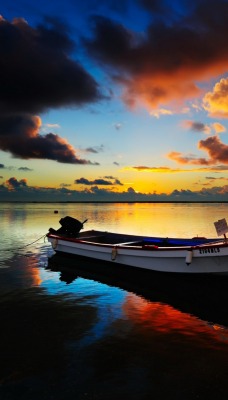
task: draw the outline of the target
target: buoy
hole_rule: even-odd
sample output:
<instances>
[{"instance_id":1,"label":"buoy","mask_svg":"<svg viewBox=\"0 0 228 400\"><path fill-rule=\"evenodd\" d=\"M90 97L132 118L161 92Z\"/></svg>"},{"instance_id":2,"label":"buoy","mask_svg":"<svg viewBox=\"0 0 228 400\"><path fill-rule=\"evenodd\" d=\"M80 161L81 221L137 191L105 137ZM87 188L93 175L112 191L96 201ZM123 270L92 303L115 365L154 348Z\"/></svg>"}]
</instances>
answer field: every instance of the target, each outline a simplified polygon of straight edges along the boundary
<instances>
[{"instance_id":1,"label":"buoy","mask_svg":"<svg viewBox=\"0 0 228 400\"><path fill-rule=\"evenodd\" d=\"M54 210L54 213L57 214L58 212L58 210Z\"/></svg>"},{"instance_id":2,"label":"buoy","mask_svg":"<svg viewBox=\"0 0 228 400\"><path fill-rule=\"evenodd\" d=\"M186 260L185 260L187 265L190 265L192 261L193 253L192 249L191 249L187 251Z\"/></svg>"},{"instance_id":3,"label":"buoy","mask_svg":"<svg viewBox=\"0 0 228 400\"><path fill-rule=\"evenodd\" d=\"M112 249L111 258L113 261L116 259L117 253L117 247L113 247Z\"/></svg>"}]
</instances>

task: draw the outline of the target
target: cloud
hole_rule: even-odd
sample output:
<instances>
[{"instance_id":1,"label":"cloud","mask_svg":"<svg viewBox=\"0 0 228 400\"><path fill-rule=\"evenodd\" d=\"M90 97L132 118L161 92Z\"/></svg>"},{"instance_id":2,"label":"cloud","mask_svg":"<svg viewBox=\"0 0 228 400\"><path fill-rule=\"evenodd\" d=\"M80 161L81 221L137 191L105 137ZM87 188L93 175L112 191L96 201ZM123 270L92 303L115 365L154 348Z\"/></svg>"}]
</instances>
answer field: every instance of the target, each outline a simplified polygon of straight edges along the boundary
<instances>
[{"instance_id":1,"label":"cloud","mask_svg":"<svg viewBox=\"0 0 228 400\"><path fill-rule=\"evenodd\" d=\"M228 145L222 143L218 136L213 136L203 140L201 140L198 145L199 149L202 149L209 153L208 154L210 158L210 163L212 163L216 164L220 162L225 163L223 164L228 164Z\"/></svg>"},{"instance_id":2,"label":"cloud","mask_svg":"<svg viewBox=\"0 0 228 400\"><path fill-rule=\"evenodd\" d=\"M214 164L214 162L206 159L204 158L199 158L193 155L185 155L187 156L182 155L182 153L174 151L173 151L168 154L168 158L175 161L180 164L187 165L185 164L196 165L209 165Z\"/></svg>"},{"instance_id":3,"label":"cloud","mask_svg":"<svg viewBox=\"0 0 228 400\"><path fill-rule=\"evenodd\" d=\"M223 180L227 181L228 179L227 177L221 177L223 176L217 177L213 177L209 176L204 178L207 180L213 181L212 180L214 181L217 180Z\"/></svg>"},{"instance_id":4,"label":"cloud","mask_svg":"<svg viewBox=\"0 0 228 400\"><path fill-rule=\"evenodd\" d=\"M122 24L102 16L94 16L93 21L93 37L84 41L88 51L101 65L106 65L108 74L112 77L113 81L119 83L123 88L122 98L129 107L143 106L151 110L165 109L167 104L172 105L172 110L179 109L183 102L201 95L202 90L199 82L207 81L227 71L228 49L226 42L228 31L228 4L226 0L211 1L204 0L189 2L184 2L153 1L145 0L138 2L151 11L151 20L147 29L144 33L131 30Z\"/></svg>"},{"instance_id":5,"label":"cloud","mask_svg":"<svg viewBox=\"0 0 228 400\"><path fill-rule=\"evenodd\" d=\"M192 171L199 172L203 172L207 171L209 172L213 172L228 171L228 165L212 165L208 161L200 162L200 159L193 155L184 156L179 152L170 152L167 157L177 162L184 165L188 164L189 165L203 165L203 167L197 168L186 169L180 168L173 168L161 166L161 167L138 166L128 166L123 169L126 170L134 170L138 172L161 173L173 173L194 172Z\"/></svg>"},{"instance_id":6,"label":"cloud","mask_svg":"<svg viewBox=\"0 0 228 400\"><path fill-rule=\"evenodd\" d=\"M44 124L43 124L40 130L43 133L47 133L51 131L49 130L53 130L60 129L60 125L59 124L55 124L48 123Z\"/></svg>"},{"instance_id":7,"label":"cloud","mask_svg":"<svg viewBox=\"0 0 228 400\"><path fill-rule=\"evenodd\" d=\"M169 172L180 172L180 170L176 169L173 169L168 167L162 166L158 167L152 166L153 167L147 166L139 165L141 166L133 166L125 167L124 170L135 170L139 172L154 172L158 173ZM184 171L182 170L181 170L182 173Z\"/></svg>"},{"instance_id":8,"label":"cloud","mask_svg":"<svg viewBox=\"0 0 228 400\"><path fill-rule=\"evenodd\" d=\"M62 163L81 164L100 165L97 163L93 163L87 160L81 159L77 156L74 148L67 141L56 134L50 133L43 135L39 135L39 129L41 125L41 120L38 116L25 115L21 116L4 117L0 117L0 148L1 150L10 152L13 156L23 159L47 159L57 161Z\"/></svg>"},{"instance_id":9,"label":"cloud","mask_svg":"<svg viewBox=\"0 0 228 400\"><path fill-rule=\"evenodd\" d=\"M14 189L18 190L22 188L25 188L27 185L27 180L25 179L21 179L19 182L15 177L11 177L11 178L7 180L5 184L6 184L6 187L10 190L16 190Z\"/></svg>"},{"instance_id":10,"label":"cloud","mask_svg":"<svg viewBox=\"0 0 228 400\"><path fill-rule=\"evenodd\" d=\"M138 0L139 5L140 4L146 9L153 13L153 15L161 16L163 17L168 15L170 19L171 18L173 17L174 8L172 2L170 5L170 1L164 0Z\"/></svg>"},{"instance_id":11,"label":"cloud","mask_svg":"<svg viewBox=\"0 0 228 400\"><path fill-rule=\"evenodd\" d=\"M60 127L60 125L58 124L54 124L46 123L44 127L45 128L46 127L50 129L50 128L54 128L59 129Z\"/></svg>"},{"instance_id":12,"label":"cloud","mask_svg":"<svg viewBox=\"0 0 228 400\"><path fill-rule=\"evenodd\" d=\"M187 120L183 122L183 126L187 128L196 132L200 132L208 134L210 134L211 130L211 129L208 125L204 125L206 124L200 122Z\"/></svg>"},{"instance_id":13,"label":"cloud","mask_svg":"<svg viewBox=\"0 0 228 400\"><path fill-rule=\"evenodd\" d=\"M150 115L153 116L158 119L158 117L159 119L161 115L172 115L173 113L173 112L167 109L161 108L160 109L152 110L150 111Z\"/></svg>"},{"instance_id":14,"label":"cloud","mask_svg":"<svg viewBox=\"0 0 228 400\"><path fill-rule=\"evenodd\" d=\"M220 80L220 82L216 83L214 87L212 92L208 92L204 97L203 102L205 110L207 110L210 116L210 117L223 118L228 118L228 78L225 78Z\"/></svg>"},{"instance_id":15,"label":"cloud","mask_svg":"<svg viewBox=\"0 0 228 400\"><path fill-rule=\"evenodd\" d=\"M90 74L77 62L71 58L71 54L74 49L74 45L64 25L53 19L49 19L46 23L33 28L24 20L20 18L14 19L11 23L0 17L0 68L1 72L0 79L0 149L10 153L15 157L26 159L33 158L48 159L66 163L81 164L94 164L89 161L80 159L75 153L74 149L67 141L52 133L42 136L39 132L41 128L41 120L36 114L45 112L52 108L57 108L69 106L77 107L100 100L102 96L99 91L99 86Z\"/></svg>"},{"instance_id":16,"label":"cloud","mask_svg":"<svg viewBox=\"0 0 228 400\"><path fill-rule=\"evenodd\" d=\"M116 185L123 185L118 179L111 177L108 179L114 179L113 183L111 180L109 180L100 178L98 179L92 180L92 181L85 178L76 179L74 182L76 184L90 185L88 186L95 185L109 186Z\"/></svg>"},{"instance_id":17,"label":"cloud","mask_svg":"<svg viewBox=\"0 0 228 400\"><path fill-rule=\"evenodd\" d=\"M187 121L183 121L182 125L183 127L196 132L208 134L210 134L212 130L213 131L216 133L222 133L226 131L226 128L220 123L216 122L209 125L205 124L201 122L186 120Z\"/></svg>"},{"instance_id":18,"label":"cloud","mask_svg":"<svg viewBox=\"0 0 228 400\"><path fill-rule=\"evenodd\" d=\"M92 153L96 154L104 151L104 145L100 145L100 146L89 147L84 150L84 151L88 153Z\"/></svg>"},{"instance_id":19,"label":"cloud","mask_svg":"<svg viewBox=\"0 0 228 400\"><path fill-rule=\"evenodd\" d=\"M0 20L1 56L0 64L1 68L1 90L0 94L1 108L1 112L28 113L34 113L46 111L50 108L62 107L66 105L78 106L90 102L97 101L100 97L98 89L98 85L92 77L83 68L80 64L70 58L71 54L74 49L74 45L66 29L63 24L59 25L54 19L50 20L46 24L40 25L36 28L30 27L27 22L22 19L15 19L11 23L3 19Z\"/></svg>"},{"instance_id":20,"label":"cloud","mask_svg":"<svg viewBox=\"0 0 228 400\"><path fill-rule=\"evenodd\" d=\"M27 167L21 167L17 169L20 171L24 171L28 172L33 171L33 170Z\"/></svg>"},{"instance_id":21,"label":"cloud","mask_svg":"<svg viewBox=\"0 0 228 400\"><path fill-rule=\"evenodd\" d=\"M204 158L199 158L193 155L189 155L185 156L181 154L183 153L173 151L168 154L168 158L177 162L181 164L200 165L211 166L215 165L219 163L223 163L228 166L228 145L222 143L218 136L211 136L204 140L199 141L198 148L207 152L209 157L208 159Z\"/></svg>"},{"instance_id":22,"label":"cloud","mask_svg":"<svg viewBox=\"0 0 228 400\"><path fill-rule=\"evenodd\" d=\"M160 193L146 193L136 192L133 187L129 187L126 191L120 192L115 192L113 188L101 189L97 186L93 186L82 191L69 189L68 187L55 188L47 187L37 187L29 186L24 178L19 181L14 177L0 185L1 201L45 201L49 202L58 201L105 201L116 202L121 201L125 202L134 201L165 201L202 201L227 201L228 189L228 185L208 188L204 188L198 191L193 191L186 189L179 190L175 189L170 194Z\"/></svg>"},{"instance_id":23,"label":"cloud","mask_svg":"<svg viewBox=\"0 0 228 400\"><path fill-rule=\"evenodd\" d=\"M116 130L120 130L122 128L123 124L121 123L115 123L114 126Z\"/></svg>"},{"instance_id":24,"label":"cloud","mask_svg":"<svg viewBox=\"0 0 228 400\"><path fill-rule=\"evenodd\" d=\"M65 188L71 187L73 185L65 183L61 183L60 186L60 187Z\"/></svg>"},{"instance_id":25,"label":"cloud","mask_svg":"<svg viewBox=\"0 0 228 400\"><path fill-rule=\"evenodd\" d=\"M122 184L121 182L119 179L115 179L114 184L117 185L123 186L123 182Z\"/></svg>"},{"instance_id":26,"label":"cloud","mask_svg":"<svg viewBox=\"0 0 228 400\"><path fill-rule=\"evenodd\" d=\"M218 133L222 133L226 131L226 128L221 123L215 122L216 123L212 123L211 125L215 132Z\"/></svg>"}]
</instances>

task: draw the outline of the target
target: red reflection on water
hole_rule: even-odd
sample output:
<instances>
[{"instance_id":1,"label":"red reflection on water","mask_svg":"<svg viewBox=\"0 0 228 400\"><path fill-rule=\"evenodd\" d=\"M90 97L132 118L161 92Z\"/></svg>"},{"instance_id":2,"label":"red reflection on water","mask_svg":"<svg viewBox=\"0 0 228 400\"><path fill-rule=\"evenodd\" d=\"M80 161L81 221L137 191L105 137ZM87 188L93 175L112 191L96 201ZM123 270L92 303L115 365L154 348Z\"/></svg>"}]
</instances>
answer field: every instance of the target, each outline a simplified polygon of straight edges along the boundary
<instances>
[{"instance_id":1,"label":"red reflection on water","mask_svg":"<svg viewBox=\"0 0 228 400\"><path fill-rule=\"evenodd\" d=\"M160 334L171 334L182 335L186 338L194 338L194 341L200 342L204 341L204 346L206 341L209 346L216 346L220 342L228 341L228 329L218 325L213 325L201 320L194 316L180 311L167 304L158 303L154 302L150 302L133 294L129 293L126 297L126 300L123 306L124 313L130 320L139 325L140 328Z\"/></svg>"},{"instance_id":2,"label":"red reflection on water","mask_svg":"<svg viewBox=\"0 0 228 400\"><path fill-rule=\"evenodd\" d=\"M41 277L41 270L38 263L38 258L34 254L30 256L21 256L20 259L20 277L26 281L26 285L31 286L39 286L42 284L43 280Z\"/></svg>"}]
</instances>

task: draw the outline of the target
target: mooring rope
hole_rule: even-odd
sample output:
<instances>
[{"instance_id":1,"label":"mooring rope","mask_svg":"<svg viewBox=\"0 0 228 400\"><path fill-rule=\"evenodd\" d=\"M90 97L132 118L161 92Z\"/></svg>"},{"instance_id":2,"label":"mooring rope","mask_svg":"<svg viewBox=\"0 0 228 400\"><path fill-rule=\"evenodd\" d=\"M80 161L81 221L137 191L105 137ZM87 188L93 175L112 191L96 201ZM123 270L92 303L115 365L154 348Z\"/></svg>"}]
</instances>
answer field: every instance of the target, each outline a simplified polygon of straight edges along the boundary
<instances>
[{"instance_id":1,"label":"mooring rope","mask_svg":"<svg viewBox=\"0 0 228 400\"><path fill-rule=\"evenodd\" d=\"M43 238L44 238L48 235L46 234L44 235L43 235L34 241L28 244L22 246L16 247L12 248L14 247L4 249L0 249L0 251L12 251L22 249L32 245L37 242Z\"/></svg>"}]
</instances>

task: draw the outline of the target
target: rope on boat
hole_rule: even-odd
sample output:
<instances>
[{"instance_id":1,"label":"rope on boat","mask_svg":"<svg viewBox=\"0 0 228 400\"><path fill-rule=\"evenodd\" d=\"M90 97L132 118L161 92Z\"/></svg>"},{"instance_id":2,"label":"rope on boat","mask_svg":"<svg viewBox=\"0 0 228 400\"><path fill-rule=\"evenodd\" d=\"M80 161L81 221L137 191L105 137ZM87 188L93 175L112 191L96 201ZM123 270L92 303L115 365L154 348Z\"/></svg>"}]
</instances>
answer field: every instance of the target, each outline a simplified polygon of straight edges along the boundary
<instances>
[{"instance_id":1,"label":"rope on boat","mask_svg":"<svg viewBox=\"0 0 228 400\"><path fill-rule=\"evenodd\" d=\"M48 235L46 234L44 235L43 235L34 241L30 243L25 245L12 248L0 249L0 251L10 251L22 249L32 245L37 242L43 238L44 238L44 242L45 241L45 237Z\"/></svg>"}]
</instances>

